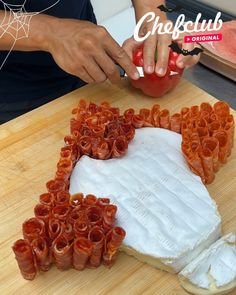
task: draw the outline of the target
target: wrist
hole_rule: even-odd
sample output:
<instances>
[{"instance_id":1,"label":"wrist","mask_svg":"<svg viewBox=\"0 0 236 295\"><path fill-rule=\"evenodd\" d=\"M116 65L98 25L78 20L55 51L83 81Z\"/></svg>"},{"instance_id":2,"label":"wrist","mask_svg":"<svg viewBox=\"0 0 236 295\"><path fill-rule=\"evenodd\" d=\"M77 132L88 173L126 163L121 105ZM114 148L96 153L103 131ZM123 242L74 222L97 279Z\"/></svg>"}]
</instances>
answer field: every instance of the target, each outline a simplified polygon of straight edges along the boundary
<instances>
[{"instance_id":1,"label":"wrist","mask_svg":"<svg viewBox=\"0 0 236 295\"><path fill-rule=\"evenodd\" d=\"M49 51L51 41L55 32L60 19L58 18L42 14L37 16L33 17L30 25L30 31L29 36L33 46L35 50L44 51Z\"/></svg>"}]
</instances>

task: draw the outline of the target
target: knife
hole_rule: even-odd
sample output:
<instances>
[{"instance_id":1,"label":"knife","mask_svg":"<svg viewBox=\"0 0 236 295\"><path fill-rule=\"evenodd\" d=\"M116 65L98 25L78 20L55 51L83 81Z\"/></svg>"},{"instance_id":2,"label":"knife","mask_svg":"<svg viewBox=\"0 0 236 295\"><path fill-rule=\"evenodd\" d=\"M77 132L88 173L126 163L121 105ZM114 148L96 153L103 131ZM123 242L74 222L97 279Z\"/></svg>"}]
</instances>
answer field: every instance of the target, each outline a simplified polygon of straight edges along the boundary
<instances>
[{"instance_id":1,"label":"knife","mask_svg":"<svg viewBox=\"0 0 236 295\"><path fill-rule=\"evenodd\" d=\"M120 76L123 77L127 77L127 75L125 71L121 66L116 64L117 67L120 73ZM136 67L138 72L139 72L140 77L144 77L144 72L143 67ZM170 76L174 76L179 74L178 72L172 71L170 72Z\"/></svg>"}]
</instances>

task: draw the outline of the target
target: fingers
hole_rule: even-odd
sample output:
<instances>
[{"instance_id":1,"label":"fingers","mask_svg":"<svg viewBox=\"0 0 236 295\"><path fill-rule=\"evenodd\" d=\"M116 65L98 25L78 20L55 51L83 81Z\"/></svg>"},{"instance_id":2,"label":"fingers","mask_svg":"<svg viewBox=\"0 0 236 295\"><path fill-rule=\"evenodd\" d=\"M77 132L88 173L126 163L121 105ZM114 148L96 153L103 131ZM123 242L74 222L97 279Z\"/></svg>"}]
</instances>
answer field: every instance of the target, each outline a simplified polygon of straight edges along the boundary
<instances>
[{"instance_id":1,"label":"fingers","mask_svg":"<svg viewBox=\"0 0 236 295\"><path fill-rule=\"evenodd\" d=\"M166 73L168 65L169 55L169 44L170 46L172 40L171 35L172 34L161 34L159 35L155 34L153 35L152 35L145 41L144 46L144 68L145 72L149 73L153 73L155 71L158 76L164 76ZM165 21L163 25L167 25L168 22L168 26L171 27L173 26L173 23L169 21Z\"/></svg>"},{"instance_id":2,"label":"fingers","mask_svg":"<svg viewBox=\"0 0 236 295\"><path fill-rule=\"evenodd\" d=\"M109 56L105 54L106 53L102 51L101 50L99 54L95 56L95 60L103 71L108 79L113 83L118 83L120 80L120 75L119 71Z\"/></svg>"},{"instance_id":3,"label":"fingers","mask_svg":"<svg viewBox=\"0 0 236 295\"><path fill-rule=\"evenodd\" d=\"M91 84L89 83L93 83L95 82L94 80L88 73L84 67L81 67L78 71L77 76L85 82Z\"/></svg>"},{"instance_id":4,"label":"fingers","mask_svg":"<svg viewBox=\"0 0 236 295\"><path fill-rule=\"evenodd\" d=\"M97 63L92 58L88 59L87 59L85 63L83 65L86 70L91 78L96 82L101 83L99 82L104 82L107 78L105 74L101 69Z\"/></svg>"},{"instance_id":5,"label":"fingers","mask_svg":"<svg viewBox=\"0 0 236 295\"><path fill-rule=\"evenodd\" d=\"M136 80L140 77L138 72L135 66L132 61L132 60L123 48L119 46L117 42L110 36L108 35L104 43L105 50L110 57L114 60L124 69L127 74L131 79Z\"/></svg>"},{"instance_id":6,"label":"fingers","mask_svg":"<svg viewBox=\"0 0 236 295\"><path fill-rule=\"evenodd\" d=\"M132 37L128 39L123 43L122 47L125 51L131 60L133 59L133 52L139 47L141 43L136 41L133 37Z\"/></svg>"},{"instance_id":7,"label":"fingers","mask_svg":"<svg viewBox=\"0 0 236 295\"><path fill-rule=\"evenodd\" d=\"M186 67L186 65L192 57L193 56L185 56L181 54L178 58L176 62L177 66L182 69ZM185 50L192 51L194 48L194 43L182 43L182 49Z\"/></svg>"},{"instance_id":8,"label":"fingers","mask_svg":"<svg viewBox=\"0 0 236 295\"><path fill-rule=\"evenodd\" d=\"M200 58L200 54L192 56L189 55L187 56L180 55L177 60L176 63L178 67L182 69L185 68L189 68L196 64L199 60ZM195 48L198 47L200 48L200 46L195 43L182 43L182 49L186 50L191 51Z\"/></svg>"},{"instance_id":9,"label":"fingers","mask_svg":"<svg viewBox=\"0 0 236 295\"><path fill-rule=\"evenodd\" d=\"M82 80L87 83L91 83L95 82L95 81L82 64L83 63L76 63L78 64L73 63L69 60L67 59L62 61L66 63L61 63L59 59L59 64L61 64L61 67L67 72L72 75L76 76ZM58 62L58 60L55 61Z\"/></svg>"},{"instance_id":10,"label":"fingers","mask_svg":"<svg viewBox=\"0 0 236 295\"><path fill-rule=\"evenodd\" d=\"M155 69L155 65L156 63L155 59L157 44L157 34L154 34L147 39L144 44L143 54L144 60L144 69L146 73L153 73Z\"/></svg>"},{"instance_id":11,"label":"fingers","mask_svg":"<svg viewBox=\"0 0 236 295\"><path fill-rule=\"evenodd\" d=\"M185 68L187 69L193 66L199 62L201 55L202 54L200 54L192 56L192 58L188 60L188 63L186 63ZM194 49L195 48L201 48L201 47L200 45L195 43Z\"/></svg>"},{"instance_id":12,"label":"fingers","mask_svg":"<svg viewBox=\"0 0 236 295\"><path fill-rule=\"evenodd\" d=\"M193 66L199 62L200 58L200 53L199 55L195 56L197 55L191 57L191 59L189 59L187 63L185 65L185 69L187 69Z\"/></svg>"},{"instance_id":13,"label":"fingers","mask_svg":"<svg viewBox=\"0 0 236 295\"><path fill-rule=\"evenodd\" d=\"M157 56L158 56L156 65L155 70L156 74L160 76L164 76L166 73L168 65L169 57L169 52L170 50L169 45L170 45L172 41L171 36L170 34L167 34L163 35L159 35L157 47Z\"/></svg>"}]
</instances>

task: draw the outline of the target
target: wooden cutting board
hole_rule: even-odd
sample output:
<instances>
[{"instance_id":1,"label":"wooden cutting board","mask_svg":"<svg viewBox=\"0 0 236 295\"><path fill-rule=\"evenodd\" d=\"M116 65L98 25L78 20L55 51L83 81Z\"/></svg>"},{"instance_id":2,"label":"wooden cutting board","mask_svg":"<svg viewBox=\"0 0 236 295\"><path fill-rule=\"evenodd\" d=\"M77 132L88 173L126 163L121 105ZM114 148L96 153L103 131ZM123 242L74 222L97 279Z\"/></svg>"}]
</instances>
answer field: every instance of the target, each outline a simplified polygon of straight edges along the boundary
<instances>
[{"instance_id":1,"label":"wooden cutting board","mask_svg":"<svg viewBox=\"0 0 236 295\"><path fill-rule=\"evenodd\" d=\"M45 183L54 176L55 168L59 155L59 150L63 143L63 138L69 131L69 122L71 115L71 109L76 106L81 97L98 103L107 100L123 110L129 107L139 108L144 107L150 107L155 103L159 103L162 108L167 108L174 112L179 111L181 107L195 105L204 102L214 103L216 99L189 83L183 80L173 92L160 99L153 99L144 96L130 87L126 79L118 86L112 86L107 82L103 84L87 86L54 101L10 122L0 126L0 240L0 295L16 294L25 295L48 294L52 295L60 294L101 295L127 295L152 294L163 295L183 295L187 294L180 286L176 275L164 272L142 263L133 258L121 253L114 267L109 270L102 266L95 270L87 270L80 272L73 270L62 272L53 267L49 272L40 274L33 282L25 281L20 274L11 247L14 241L22 237L21 225L25 219L33 216L33 208L36 204L40 194L45 192ZM222 219L223 233L236 230L236 149L234 149L229 161L218 173L214 183L208 186L210 194L217 202Z\"/></svg>"}]
</instances>

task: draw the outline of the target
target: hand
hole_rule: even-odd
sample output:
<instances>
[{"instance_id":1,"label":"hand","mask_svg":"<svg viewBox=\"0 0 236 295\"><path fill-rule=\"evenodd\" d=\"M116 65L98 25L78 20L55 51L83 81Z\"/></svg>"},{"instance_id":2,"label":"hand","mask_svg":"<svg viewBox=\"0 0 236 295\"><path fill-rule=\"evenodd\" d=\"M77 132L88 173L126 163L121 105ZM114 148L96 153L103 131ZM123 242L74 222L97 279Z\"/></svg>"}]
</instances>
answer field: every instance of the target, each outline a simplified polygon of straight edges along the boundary
<instances>
[{"instance_id":1,"label":"hand","mask_svg":"<svg viewBox=\"0 0 236 295\"><path fill-rule=\"evenodd\" d=\"M144 69L146 73L151 73L155 72L158 76L164 76L166 73L168 64L170 47L169 46L172 41L172 36L169 34L158 35L156 34L144 41ZM198 62L200 58L200 54L196 56L186 56L180 55L177 61L177 66L182 69L186 68L186 69L194 65ZM132 58L133 53L137 47L139 47L141 43L136 41L132 36L124 42L123 47L127 54ZM196 47L200 47L200 45L193 43L184 43L183 35L180 40L178 40L179 45L184 49L191 51ZM155 56L157 52L157 63L155 60ZM166 21L162 23L170 22Z\"/></svg>"},{"instance_id":2,"label":"hand","mask_svg":"<svg viewBox=\"0 0 236 295\"><path fill-rule=\"evenodd\" d=\"M64 70L69 73L78 77L88 83L97 82L102 82L108 79L112 82L117 82L120 78L119 72L115 64L115 62L121 66L131 78L135 80L139 78L139 75L136 68L127 54L116 42L109 34L104 27L98 26L90 22L77 20L57 19L51 27L48 36L47 49L52 55L56 63Z\"/></svg>"},{"instance_id":3,"label":"hand","mask_svg":"<svg viewBox=\"0 0 236 295\"><path fill-rule=\"evenodd\" d=\"M150 35L150 37L144 41L144 71L149 74L155 72L159 76L163 76L166 74L168 63L169 57L169 53L170 49L169 46L171 43L172 38L170 34L159 35L155 34L154 35ZM127 54L131 57L136 48L139 47L141 43L137 41L132 37L124 42L123 47ZM144 35L148 32L152 30L153 22L145 24L140 33ZM164 21L163 23L170 22L168 21Z\"/></svg>"},{"instance_id":4,"label":"hand","mask_svg":"<svg viewBox=\"0 0 236 295\"><path fill-rule=\"evenodd\" d=\"M188 55L189 56L185 56L181 54L178 58L176 62L177 66L182 69L187 69L193 66L199 62L201 55L201 54L196 55L192 56ZM195 43L184 43L184 38L181 38L178 42L179 46L186 50L191 51L195 48L201 48L201 46L199 44Z\"/></svg>"}]
</instances>

